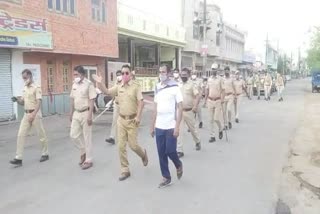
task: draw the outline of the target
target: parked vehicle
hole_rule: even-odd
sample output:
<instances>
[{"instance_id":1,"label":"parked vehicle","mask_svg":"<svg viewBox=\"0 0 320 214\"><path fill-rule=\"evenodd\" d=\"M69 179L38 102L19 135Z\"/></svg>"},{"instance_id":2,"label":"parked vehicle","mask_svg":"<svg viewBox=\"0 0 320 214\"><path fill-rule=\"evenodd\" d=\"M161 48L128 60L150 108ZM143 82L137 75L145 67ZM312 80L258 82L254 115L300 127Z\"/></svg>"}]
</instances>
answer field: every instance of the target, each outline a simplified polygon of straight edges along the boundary
<instances>
[{"instance_id":1,"label":"parked vehicle","mask_svg":"<svg viewBox=\"0 0 320 214\"><path fill-rule=\"evenodd\" d=\"M312 74L312 93L319 92L320 92L320 70L315 70L317 71L313 71Z\"/></svg>"}]
</instances>

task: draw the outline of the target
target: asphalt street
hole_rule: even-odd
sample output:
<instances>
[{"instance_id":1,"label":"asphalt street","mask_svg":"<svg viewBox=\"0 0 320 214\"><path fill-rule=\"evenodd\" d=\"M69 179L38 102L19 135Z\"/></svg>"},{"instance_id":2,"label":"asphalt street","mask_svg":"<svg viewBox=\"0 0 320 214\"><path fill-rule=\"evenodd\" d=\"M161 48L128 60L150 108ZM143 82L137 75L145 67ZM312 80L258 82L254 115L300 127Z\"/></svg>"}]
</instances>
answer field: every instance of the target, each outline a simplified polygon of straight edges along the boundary
<instances>
[{"instance_id":1,"label":"asphalt street","mask_svg":"<svg viewBox=\"0 0 320 214\"><path fill-rule=\"evenodd\" d=\"M93 135L94 147L94 167L86 171L81 170L78 165L79 157L78 152L69 139L69 124L67 116L52 116L44 119L44 124L50 140L50 160L39 164L40 152L40 145L36 137L32 135L28 138L22 167L14 168L7 162L15 156L16 136L19 124L0 125L0 167L1 171L0 182L0 214L7 214L128 214L196 214L272 214L276 204L281 171L287 156L289 142L296 128L304 106L304 95L310 87L309 80L293 80L287 86L284 93L284 102L277 102L276 95L273 95L271 101L243 99L241 107L240 124L233 124L233 129L228 131L229 143L225 139L209 144L209 125L207 109L203 109L204 128L200 130L202 142L202 151L195 151L191 135L184 128L182 133L185 137L184 176L179 182L176 178L173 163L170 168L173 175L174 184L164 189L157 188L161 178L155 142L149 135L150 111L150 105L146 106L139 134L139 143L148 150L150 164L144 168L141 161L128 147L131 177L123 182L118 182L119 170L119 161L117 147L108 145L104 141L110 129L111 118L110 114L105 115L95 123Z\"/></svg>"}]
</instances>

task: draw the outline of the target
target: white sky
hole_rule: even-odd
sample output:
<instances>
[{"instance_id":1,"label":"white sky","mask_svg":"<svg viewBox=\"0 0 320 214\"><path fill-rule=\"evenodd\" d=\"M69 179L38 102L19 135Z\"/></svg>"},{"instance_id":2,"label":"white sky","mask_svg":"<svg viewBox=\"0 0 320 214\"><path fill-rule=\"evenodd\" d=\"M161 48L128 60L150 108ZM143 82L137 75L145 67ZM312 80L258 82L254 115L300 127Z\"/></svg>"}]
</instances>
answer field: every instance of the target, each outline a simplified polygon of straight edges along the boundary
<instances>
[{"instance_id":1,"label":"white sky","mask_svg":"<svg viewBox=\"0 0 320 214\"><path fill-rule=\"evenodd\" d=\"M298 47L301 47L302 51L306 49L309 36L308 32L311 26L320 25L320 0L206 0L209 2L215 2L221 9L224 21L238 26L243 30L247 31L248 35L246 43L246 49L254 51L258 53L264 54L264 47L267 32L272 43L276 46L279 39L279 49L289 53L292 51L295 57L298 52ZM125 4L141 10L148 11L156 16L160 16L164 19L170 20L172 22L177 23L181 23L181 0L118 0Z\"/></svg>"}]
</instances>

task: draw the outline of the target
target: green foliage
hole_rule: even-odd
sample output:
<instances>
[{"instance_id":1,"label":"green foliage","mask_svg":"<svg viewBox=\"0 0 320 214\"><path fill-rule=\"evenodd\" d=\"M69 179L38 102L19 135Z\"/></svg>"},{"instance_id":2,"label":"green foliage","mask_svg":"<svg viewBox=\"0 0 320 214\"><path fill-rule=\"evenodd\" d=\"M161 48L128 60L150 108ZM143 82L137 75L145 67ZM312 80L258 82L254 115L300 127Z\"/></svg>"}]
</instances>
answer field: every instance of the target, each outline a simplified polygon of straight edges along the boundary
<instances>
[{"instance_id":1,"label":"green foliage","mask_svg":"<svg viewBox=\"0 0 320 214\"><path fill-rule=\"evenodd\" d=\"M319 68L320 70L320 27L316 27L315 29L316 29L312 37L311 41L310 48L307 53L308 53L307 62L309 68Z\"/></svg>"}]
</instances>

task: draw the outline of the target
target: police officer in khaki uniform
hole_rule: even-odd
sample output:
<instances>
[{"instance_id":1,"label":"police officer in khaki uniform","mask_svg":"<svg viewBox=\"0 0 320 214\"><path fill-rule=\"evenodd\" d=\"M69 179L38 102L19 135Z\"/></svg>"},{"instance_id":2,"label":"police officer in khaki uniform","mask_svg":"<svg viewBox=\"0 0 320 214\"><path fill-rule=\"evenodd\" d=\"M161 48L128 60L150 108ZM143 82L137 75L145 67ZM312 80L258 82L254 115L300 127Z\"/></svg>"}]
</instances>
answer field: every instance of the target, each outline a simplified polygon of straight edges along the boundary
<instances>
[{"instance_id":1,"label":"police officer in khaki uniform","mask_svg":"<svg viewBox=\"0 0 320 214\"><path fill-rule=\"evenodd\" d=\"M114 97L113 106L113 116L111 130L110 137L105 141L111 144L115 144L115 138L117 135L117 122L118 118L119 106L118 96L116 96ZM122 77L121 70L118 70L116 73L116 84L119 85L122 83Z\"/></svg>"},{"instance_id":2,"label":"police officer in khaki uniform","mask_svg":"<svg viewBox=\"0 0 320 214\"><path fill-rule=\"evenodd\" d=\"M183 98L183 103L182 101L183 108L182 123L185 122L192 135L195 145L197 151L201 149L200 137L199 134L198 129L196 125L195 113L197 112L201 96L201 95L198 89L198 86L194 84L194 82L190 79L190 75L191 71L189 69L185 68L181 71L181 79L183 83L182 83L181 87L180 87ZM178 140L177 149L178 154L179 158L184 156L183 147L183 143L184 139L180 136Z\"/></svg>"},{"instance_id":3,"label":"police officer in khaki uniform","mask_svg":"<svg viewBox=\"0 0 320 214\"><path fill-rule=\"evenodd\" d=\"M251 100L253 96L253 89L254 79L253 74L250 70L249 76L246 81L247 90L248 94L248 98Z\"/></svg>"},{"instance_id":4,"label":"police officer in khaki uniform","mask_svg":"<svg viewBox=\"0 0 320 214\"><path fill-rule=\"evenodd\" d=\"M119 178L120 182L130 177L129 164L127 157L127 152L126 147L128 142L129 146L142 160L144 166L147 166L148 162L148 158L146 150L141 148L137 143L137 138L138 130L140 123L141 119L141 115L143 107L143 98L140 85L136 82L131 79L131 69L129 65L123 65L121 70L122 74L122 85L116 85L110 89L107 89L104 84L102 84L102 76L93 75L93 77L98 84L100 88L105 94L109 94L113 96L118 96L119 106L119 115L117 123L118 139L118 143L120 159L121 167L121 175Z\"/></svg>"},{"instance_id":5,"label":"police officer in khaki uniform","mask_svg":"<svg viewBox=\"0 0 320 214\"><path fill-rule=\"evenodd\" d=\"M278 100L279 102L283 101L282 92L283 94L284 86L284 81L282 76L279 72L277 73L276 84L278 95Z\"/></svg>"},{"instance_id":6,"label":"police officer in khaki uniform","mask_svg":"<svg viewBox=\"0 0 320 214\"><path fill-rule=\"evenodd\" d=\"M215 137L214 124L215 123L217 123L219 131L219 139L223 139L223 129L221 120L222 112L222 104L224 101L224 97L223 80L218 76L217 75L217 71L218 67L217 64L213 64L212 67L212 75L210 79L208 81L207 90L206 88L205 106L208 102L208 108L210 116L210 125L211 123L210 131L210 138L209 142L212 143L216 141Z\"/></svg>"},{"instance_id":7,"label":"police officer in khaki uniform","mask_svg":"<svg viewBox=\"0 0 320 214\"><path fill-rule=\"evenodd\" d=\"M94 103L96 96L95 88L93 83L85 77L86 72L82 66L75 66L73 75L74 77L74 82L72 88L70 96L70 117L71 125L70 136L76 146L80 151L80 160L79 164L82 169L85 170L93 166L92 159L92 122Z\"/></svg>"},{"instance_id":8,"label":"police officer in khaki uniform","mask_svg":"<svg viewBox=\"0 0 320 214\"><path fill-rule=\"evenodd\" d=\"M225 127L227 130L227 128L231 129L232 127L232 108L234 104L234 100L235 90L234 80L230 77L230 71L229 67L226 67L225 70L225 77L223 85L224 87L225 92L224 105L223 104L224 109L223 113L226 114L224 118L225 118Z\"/></svg>"},{"instance_id":9,"label":"police officer in khaki uniform","mask_svg":"<svg viewBox=\"0 0 320 214\"><path fill-rule=\"evenodd\" d=\"M265 99L266 101L270 100L272 83L272 79L271 75L267 72L264 80L264 87Z\"/></svg>"},{"instance_id":10,"label":"police officer in khaki uniform","mask_svg":"<svg viewBox=\"0 0 320 214\"><path fill-rule=\"evenodd\" d=\"M191 79L193 82L195 86L199 91L200 94L202 94L202 86L201 81L197 78L197 74L196 71L193 71L192 76L191 74ZM197 112L195 114L198 119L199 125L200 130L203 126L202 115L202 110L201 105L198 109L197 107ZM200 100L201 102L201 98L200 96Z\"/></svg>"},{"instance_id":11,"label":"police officer in khaki uniform","mask_svg":"<svg viewBox=\"0 0 320 214\"><path fill-rule=\"evenodd\" d=\"M246 90L245 86L245 82L240 77L240 72L238 71L236 71L235 76L236 74L235 78L236 78L234 82L235 90L235 100L234 98L235 106L235 118L236 116L235 122L238 123L239 123L239 112L240 104L243 94L244 90Z\"/></svg>"},{"instance_id":12,"label":"police officer in khaki uniform","mask_svg":"<svg viewBox=\"0 0 320 214\"><path fill-rule=\"evenodd\" d=\"M256 73L254 77L254 83L257 91L257 95L259 101L260 99L261 84L260 73Z\"/></svg>"},{"instance_id":13,"label":"police officer in khaki uniform","mask_svg":"<svg viewBox=\"0 0 320 214\"><path fill-rule=\"evenodd\" d=\"M13 97L12 101L16 102L17 101L19 105L24 105L25 112L22 120L20 126L17 139L17 146L16 155L14 159L9 162L12 164L18 166L22 166L22 162L25 140L25 138L32 128L35 128L37 132L40 139L40 142L42 146L42 155L39 162L43 162L49 159L48 150L48 142L46 134L43 125L42 120L42 116L40 108L41 106L42 94L40 86L37 86L33 81L32 72L26 68L22 73L22 77L25 83L23 91L23 97Z\"/></svg>"}]
</instances>

